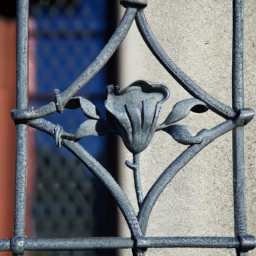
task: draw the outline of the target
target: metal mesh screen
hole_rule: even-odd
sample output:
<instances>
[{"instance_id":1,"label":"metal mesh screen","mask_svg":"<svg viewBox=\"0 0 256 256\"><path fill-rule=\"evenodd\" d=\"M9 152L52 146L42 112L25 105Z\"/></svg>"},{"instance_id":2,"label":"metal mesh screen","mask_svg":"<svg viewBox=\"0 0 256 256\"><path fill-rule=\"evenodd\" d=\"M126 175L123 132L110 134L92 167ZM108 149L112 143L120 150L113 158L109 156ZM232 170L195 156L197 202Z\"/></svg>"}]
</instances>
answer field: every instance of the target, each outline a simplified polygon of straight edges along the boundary
<instances>
[{"instance_id":1,"label":"metal mesh screen","mask_svg":"<svg viewBox=\"0 0 256 256\"><path fill-rule=\"evenodd\" d=\"M37 165L35 185L32 207L33 225L34 237L53 238L51 237L107 236L108 202L108 197L104 187L94 178L87 175L83 166L79 161L70 156L65 155L65 153L55 153L54 158L52 154L53 152L37 150ZM90 251L86 252L66 252L66 255L107 255L103 252L97 251ZM44 252L45 255L54 255L59 254L58 252Z\"/></svg>"},{"instance_id":2,"label":"metal mesh screen","mask_svg":"<svg viewBox=\"0 0 256 256\"><path fill-rule=\"evenodd\" d=\"M31 231L32 237L38 237L51 238L55 237L108 236L108 192L88 170L65 149L61 149L56 152L56 147L53 140L43 133L36 131L35 138L36 161L32 200L31 213L32 230ZM37 107L46 103L50 100L54 100L54 89L64 90L95 58L106 42L106 1L75 1L50 1L50 5L42 6L36 1L32 1L30 8L30 15L33 27L30 31L30 36L34 42L34 63L36 68L35 79L36 87L31 94L31 106ZM102 100L105 96L104 89L106 85L106 72L104 68L95 78L90 81L80 94L91 100L103 110ZM61 115L56 113L46 119L60 123L67 131L74 132L86 119L81 110L74 111L68 110ZM104 152L107 146L106 139L98 138L90 136L82 140L81 144L95 157L101 162L106 164L106 156ZM87 252L66 252L65 255L107 255L102 251L89 251ZM55 255L59 252L44 252L39 255ZM40 252L34 252L37 256Z\"/></svg>"}]
</instances>

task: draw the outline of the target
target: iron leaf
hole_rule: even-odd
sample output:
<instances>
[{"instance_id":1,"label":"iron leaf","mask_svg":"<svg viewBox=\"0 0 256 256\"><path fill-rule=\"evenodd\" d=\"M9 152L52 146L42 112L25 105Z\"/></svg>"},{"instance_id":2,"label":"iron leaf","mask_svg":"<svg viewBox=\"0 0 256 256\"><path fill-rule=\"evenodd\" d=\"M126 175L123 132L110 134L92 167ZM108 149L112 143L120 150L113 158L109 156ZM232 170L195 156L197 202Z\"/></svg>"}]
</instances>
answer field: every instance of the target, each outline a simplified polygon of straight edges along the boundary
<instances>
[{"instance_id":1,"label":"iron leaf","mask_svg":"<svg viewBox=\"0 0 256 256\"><path fill-rule=\"evenodd\" d=\"M107 122L101 119L99 120L88 120L81 124L75 134L76 141L82 138L90 135L99 136L103 136L107 134L109 130L109 127Z\"/></svg>"},{"instance_id":2,"label":"iron leaf","mask_svg":"<svg viewBox=\"0 0 256 256\"><path fill-rule=\"evenodd\" d=\"M86 99L80 96L76 96L78 97L74 97L66 104L65 108L70 109L76 109L80 107L85 115L89 118L97 120L101 119L100 118L100 113L96 106L93 103Z\"/></svg>"},{"instance_id":3,"label":"iron leaf","mask_svg":"<svg viewBox=\"0 0 256 256\"><path fill-rule=\"evenodd\" d=\"M193 98L189 99L183 100L175 104L171 112L164 122L160 127L162 126L164 128L178 121L183 119L188 115L190 111L198 113L202 113L207 111L208 109L205 103L197 99Z\"/></svg>"},{"instance_id":4,"label":"iron leaf","mask_svg":"<svg viewBox=\"0 0 256 256\"><path fill-rule=\"evenodd\" d=\"M170 126L162 130L164 131L173 137L173 139L180 143L184 145L188 145L197 144L201 143L204 137L199 134L195 136L193 136L189 127L185 125L172 125L174 126Z\"/></svg>"}]
</instances>

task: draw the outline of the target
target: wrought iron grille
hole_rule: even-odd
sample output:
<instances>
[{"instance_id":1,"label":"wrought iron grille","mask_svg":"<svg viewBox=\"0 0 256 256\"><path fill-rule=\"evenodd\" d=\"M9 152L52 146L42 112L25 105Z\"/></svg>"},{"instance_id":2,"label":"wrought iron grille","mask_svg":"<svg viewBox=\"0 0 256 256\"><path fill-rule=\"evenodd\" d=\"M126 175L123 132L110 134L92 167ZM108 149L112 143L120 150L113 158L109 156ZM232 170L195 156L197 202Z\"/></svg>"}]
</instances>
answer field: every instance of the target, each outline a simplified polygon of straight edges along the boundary
<instances>
[{"instance_id":1,"label":"wrought iron grille","mask_svg":"<svg viewBox=\"0 0 256 256\"><path fill-rule=\"evenodd\" d=\"M24 251L43 250L54 251L131 248L134 255L144 255L147 248L195 247L200 248L235 248L237 255L248 255L248 251L254 249L256 245L256 239L251 235L247 234L245 198L244 163L244 126L254 118L254 110L244 107L243 82L243 0L233 0L233 73L232 78L233 100L233 108L229 107L208 94L177 67L160 46L152 33L142 10L147 6L147 0L120 0L121 4L127 8L122 20L110 40L92 64L64 91L55 90L55 101L41 107L34 109L27 108L28 100L28 0L17 1L17 109L11 112L17 130L15 218L13 239L0 239L0 250L5 251L12 251L17 255L22 255ZM76 156L106 187L112 195L125 218L131 232L131 238L85 238L41 239L26 238L24 233L25 221L26 187L28 126L41 130L54 138L57 147L64 146ZM234 212L235 228L235 237L145 237L148 220L153 207L163 190L176 174L199 152L217 138L229 131L233 131ZM105 103L107 117L105 121L95 106L89 101L80 96L74 97L77 92L104 66L126 36L134 19L145 42L154 55L179 84L194 97L177 103L165 121L161 124L157 124L162 102L168 99L170 90L163 84L140 80L121 90L117 86L111 85L107 86L107 99ZM134 156L132 163L127 161L126 165L134 171L135 186L140 213L136 214L126 195L107 170L88 153L77 141L85 136L92 135L103 136L109 132L117 133L122 139L125 145ZM189 146L162 174L153 185L144 198L141 187L139 154L149 145L155 131L163 130L169 134L178 142ZM210 130L202 130L196 136L192 135L189 128L184 125L175 125L174 123L186 117L190 111L201 113L209 109L227 120ZM81 108L83 112L90 120L81 124L75 134L66 133L61 126L52 123L42 118L55 112L62 113L65 108L72 109Z\"/></svg>"}]
</instances>

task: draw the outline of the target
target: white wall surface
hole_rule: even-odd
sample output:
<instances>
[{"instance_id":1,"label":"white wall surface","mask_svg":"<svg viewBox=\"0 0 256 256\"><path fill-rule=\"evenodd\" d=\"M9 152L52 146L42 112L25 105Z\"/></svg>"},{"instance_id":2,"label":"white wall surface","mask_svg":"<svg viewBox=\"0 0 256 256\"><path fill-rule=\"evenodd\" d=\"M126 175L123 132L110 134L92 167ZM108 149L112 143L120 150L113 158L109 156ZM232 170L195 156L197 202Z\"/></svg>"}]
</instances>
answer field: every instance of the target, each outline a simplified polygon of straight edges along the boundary
<instances>
[{"instance_id":1,"label":"white wall surface","mask_svg":"<svg viewBox=\"0 0 256 256\"><path fill-rule=\"evenodd\" d=\"M177 65L207 92L226 104L232 106L231 78L232 62L232 0L149 0L145 13L152 30L162 46ZM147 236L233 236L234 225L233 220L232 149L232 134L228 133L216 140L195 157L189 164L179 172L160 197L154 208L149 221ZM145 44L134 24L121 48L120 60L121 64L120 83L122 89L134 81L140 79L164 83L169 87L171 94L170 98L162 106L159 123L164 120L178 101L192 97L177 83L155 58ZM141 155L141 170L143 191L144 195L163 171L186 147L175 142L172 137L163 132L157 132L148 148ZM244 62L245 72L245 107L256 108L256 0L245 0L245 28L244 32L245 46ZM245 153L248 232L256 237L256 118L245 129ZM120 140L121 154L119 176L121 185L137 210L137 206L132 171L124 165L125 160L131 160L131 154L124 147ZM235 250L217 249L148 249L147 256L192 255L235 255ZM209 111L203 114L190 113L181 123L189 126L194 133L204 128L209 129L224 121L224 119ZM120 213L120 235L129 237L130 233L123 218ZM131 250L119 250L122 256L131 255ZM248 254L256 256L256 250ZM120 7L120 14L124 11L124 7Z\"/></svg>"}]
</instances>

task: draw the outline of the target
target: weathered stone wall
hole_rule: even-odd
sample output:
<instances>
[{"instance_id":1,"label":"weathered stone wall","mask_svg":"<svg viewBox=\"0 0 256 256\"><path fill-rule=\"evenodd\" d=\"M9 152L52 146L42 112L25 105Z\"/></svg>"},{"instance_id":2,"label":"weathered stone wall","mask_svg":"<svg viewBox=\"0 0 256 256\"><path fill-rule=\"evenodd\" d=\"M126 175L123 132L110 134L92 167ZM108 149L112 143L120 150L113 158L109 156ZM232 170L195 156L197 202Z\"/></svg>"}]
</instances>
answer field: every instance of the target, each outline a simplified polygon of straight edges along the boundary
<instances>
[{"instance_id":1,"label":"weathered stone wall","mask_svg":"<svg viewBox=\"0 0 256 256\"><path fill-rule=\"evenodd\" d=\"M166 51L176 64L207 92L226 104L232 106L231 78L232 64L232 0L167 0L148 0L149 4L145 11L147 19L156 37ZM215 141L195 157L186 167L181 170L167 187L156 204L150 217L147 236L233 236L234 225L233 221L232 172L232 140L230 132ZM120 84L122 88L139 79L165 83L169 87L171 94L170 99L163 104L159 122L163 121L170 112L174 104L181 100L192 97L176 82L158 62L146 46L134 24L121 49L120 59L121 63ZM150 187L163 171L186 147L177 143L168 135L163 132L157 132L147 149L141 155L141 170L143 191L145 195ZM244 32L245 44L244 66L245 70L245 106L256 109L256 1L248 0L245 3L245 28ZM256 235L256 118L245 129L245 144L246 178L248 233ZM124 165L125 160L131 160L131 155L122 145L119 174L121 186L132 201L135 208L137 208L132 171ZM209 129L225 120L210 111L203 114L190 113L188 117L180 122L188 125L194 133L204 128ZM220 255L235 255L235 250L217 249L212 250L204 249L149 249L147 255ZM120 213L120 235L129 237L130 233L123 218ZM119 255L131 255L130 250L121 250ZM256 250L249 254L256 255ZM124 12L121 6L119 12Z\"/></svg>"}]
</instances>

